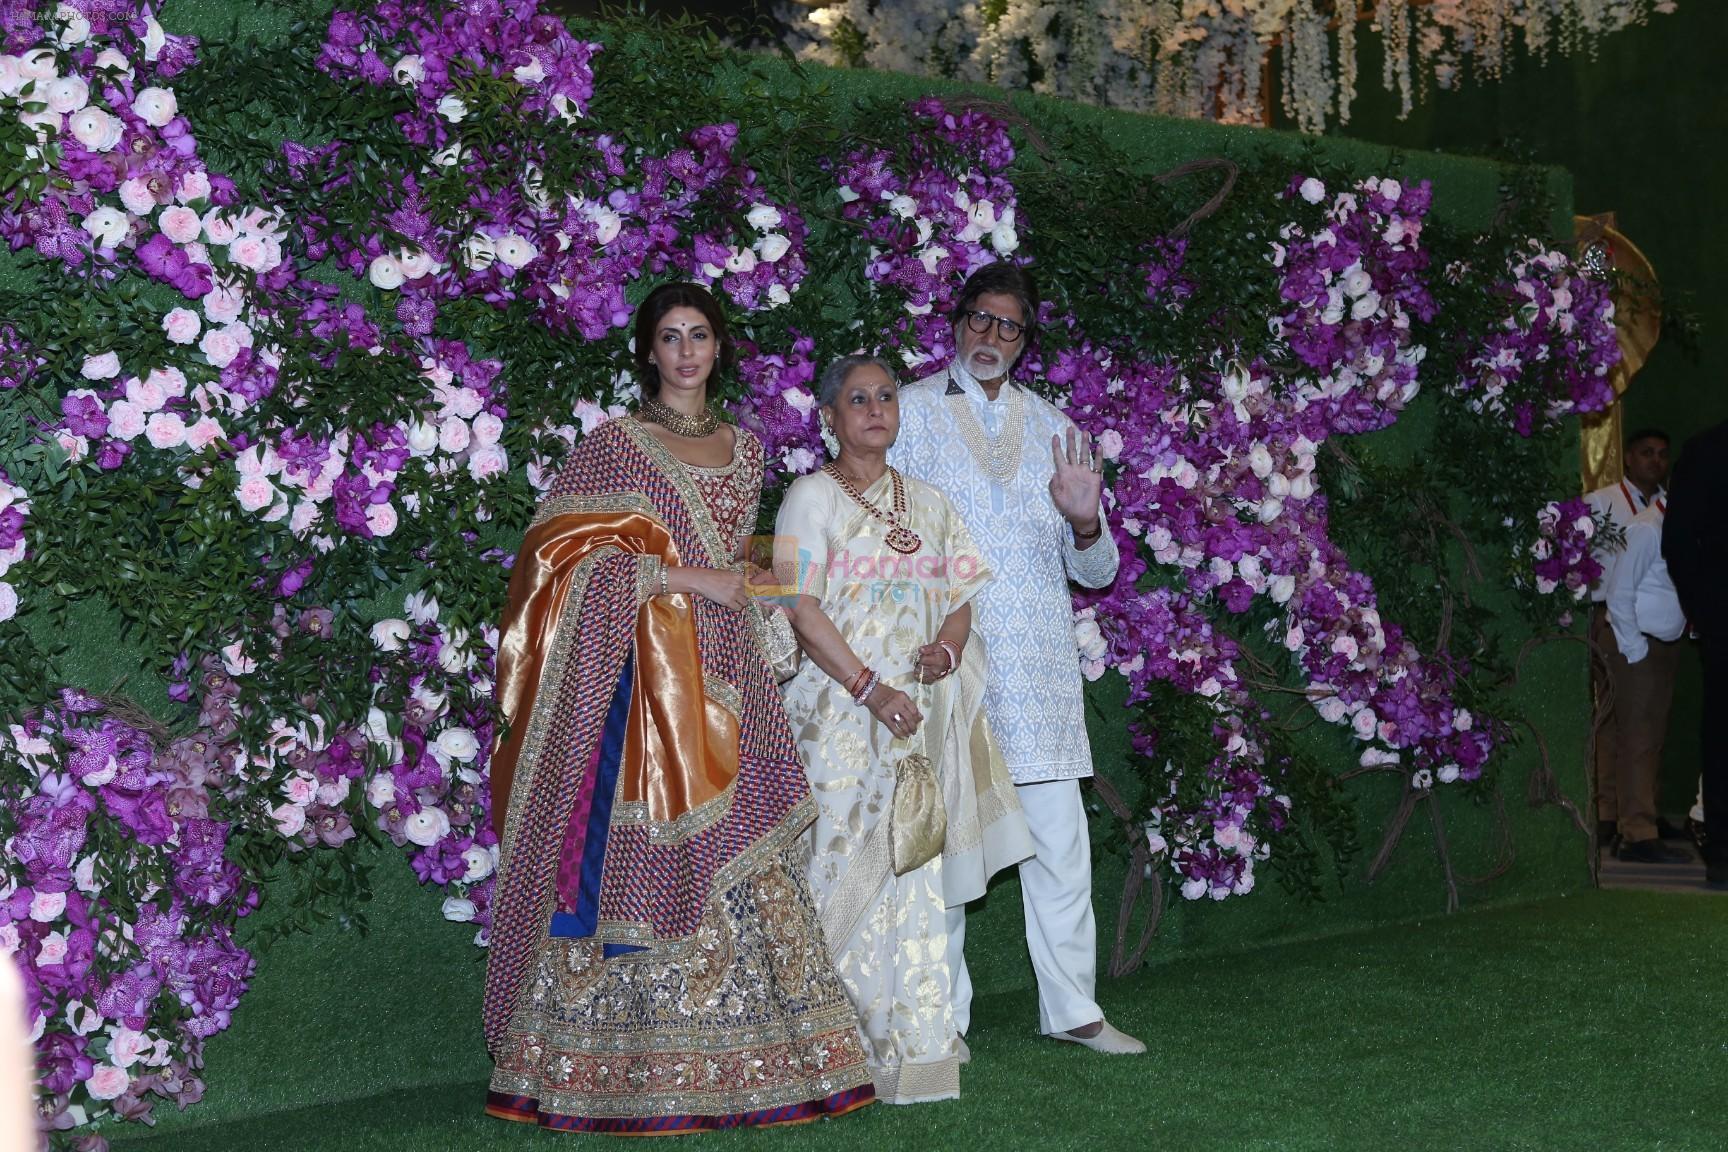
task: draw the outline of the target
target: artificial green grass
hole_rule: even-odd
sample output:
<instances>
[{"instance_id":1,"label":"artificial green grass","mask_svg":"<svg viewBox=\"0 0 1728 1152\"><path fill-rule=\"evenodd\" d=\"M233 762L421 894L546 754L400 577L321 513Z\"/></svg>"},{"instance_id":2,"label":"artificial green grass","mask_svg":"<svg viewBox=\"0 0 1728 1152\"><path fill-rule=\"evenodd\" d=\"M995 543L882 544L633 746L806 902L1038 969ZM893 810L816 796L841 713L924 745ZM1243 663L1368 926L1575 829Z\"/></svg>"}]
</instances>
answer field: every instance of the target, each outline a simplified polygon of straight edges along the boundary
<instances>
[{"instance_id":1,"label":"artificial green grass","mask_svg":"<svg viewBox=\"0 0 1728 1152\"><path fill-rule=\"evenodd\" d=\"M1104 1058L1036 1036L1034 995L1024 988L987 995L977 1004L961 1101L905 1108L875 1105L860 1114L799 1129L689 1137L680 1147L807 1150L958 1149L1463 1149L1718 1150L1728 1145L1727 899L1695 894L1588 893L1220 956L1175 960L1101 989L1111 1019L1150 1042L1146 1058ZM115 1149L466 1152L596 1139L544 1133L482 1116L485 1062L478 1050L474 1017L451 1019L445 1013L476 1010L473 987L438 987L403 971L404 988L350 989L341 995L374 1007L347 1018L293 1010L280 983L260 987L234 1032L212 1044L208 1102L157 1134L127 1132ZM325 1007L330 990L302 987L302 996Z\"/></svg>"}]
</instances>

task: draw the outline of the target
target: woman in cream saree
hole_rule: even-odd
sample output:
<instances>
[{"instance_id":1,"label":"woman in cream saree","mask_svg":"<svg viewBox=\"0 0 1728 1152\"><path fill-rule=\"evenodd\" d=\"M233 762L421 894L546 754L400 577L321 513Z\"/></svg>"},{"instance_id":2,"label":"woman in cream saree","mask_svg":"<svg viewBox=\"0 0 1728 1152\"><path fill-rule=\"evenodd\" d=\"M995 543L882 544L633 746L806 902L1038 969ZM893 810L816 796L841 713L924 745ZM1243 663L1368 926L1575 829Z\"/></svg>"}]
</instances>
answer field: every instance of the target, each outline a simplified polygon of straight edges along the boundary
<instances>
[{"instance_id":1,"label":"woman in cream saree","mask_svg":"<svg viewBox=\"0 0 1728 1152\"><path fill-rule=\"evenodd\" d=\"M956 1097L966 1050L950 1009L953 981L964 978L957 950L951 957L946 912L982 895L988 874L1031 855L1031 843L1011 784L989 735L982 709L984 656L978 637L969 635L970 601L989 574L959 516L937 490L886 468L884 454L898 427L894 384L883 362L848 356L825 373L820 401L841 449L828 468L794 482L781 505L776 528L775 576L793 595L792 621L809 658L783 690L816 801L818 818L806 842L808 875L834 962L856 1007L877 1094L885 1102L910 1103ZM918 754L935 766L947 836L925 862L893 818L897 774Z\"/></svg>"}]
</instances>

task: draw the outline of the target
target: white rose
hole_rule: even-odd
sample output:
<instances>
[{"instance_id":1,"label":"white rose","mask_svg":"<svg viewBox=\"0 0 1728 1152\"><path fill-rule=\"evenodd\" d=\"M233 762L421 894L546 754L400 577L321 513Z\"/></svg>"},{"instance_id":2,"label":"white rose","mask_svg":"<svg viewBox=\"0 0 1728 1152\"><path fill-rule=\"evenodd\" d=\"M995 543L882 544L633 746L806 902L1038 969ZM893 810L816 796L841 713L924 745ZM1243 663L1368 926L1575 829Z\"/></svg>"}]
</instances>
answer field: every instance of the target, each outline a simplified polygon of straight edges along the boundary
<instances>
[{"instance_id":1,"label":"white rose","mask_svg":"<svg viewBox=\"0 0 1728 1152\"><path fill-rule=\"evenodd\" d=\"M790 248L790 240L784 235L777 233L770 233L757 241L756 249L762 262L775 263L785 255Z\"/></svg>"},{"instance_id":2,"label":"white rose","mask_svg":"<svg viewBox=\"0 0 1728 1152\"><path fill-rule=\"evenodd\" d=\"M373 285L383 290L393 290L399 288L404 281L404 271L393 256L382 254L372 260L368 269L368 278Z\"/></svg>"},{"instance_id":3,"label":"white rose","mask_svg":"<svg viewBox=\"0 0 1728 1152\"><path fill-rule=\"evenodd\" d=\"M98 247L114 247L124 239L130 230L130 220L126 214L112 207L104 205L97 208L83 219L81 226L92 238Z\"/></svg>"},{"instance_id":4,"label":"white rose","mask_svg":"<svg viewBox=\"0 0 1728 1152\"><path fill-rule=\"evenodd\" d=\"M439 441L439 430L437 426L421 421L416 421L408 427L407 439L411 454L416 457L428 456L437 446Z\"/></svg>"},{"instance_id":5,"label":"white rose","mask_svg":"<svg viewBox=\"0 0 1728 1152\"><path fill-rule=\"evenodd\" d=\"M42 97L50 111L60 114L70 114L84 108L88 102L89 93L88 86L84 80L76 76L69 76L55 79L47 85Z\"/></svg>"},{"instance_id":6,"label":"white rose","mask_svg":"<svg viewBox=\"0 0 1728 1152\"><path fill-rule=\"evenodd\" d=\"M437 106L437 113L451 123L457 123L464 119L468 111L466 104L457 96L453 94L448 94L441 98Z\"/></svg>"},{"instance_id":7,"label":"white rose","mask_svg":"<svg viewBox=\"0 0 1728 1152\"><path fill-rule=\"evenodd\" d=\"M99 108L86 107L71 117L69 124L69 131L84 147L93 152L104 153L112 151L121 139L124 127L123 122Z\"/></svg>"},{"instance_id":8,"label":"white rose","mask_svg":"<svg viewBox=\"0 0 1728 1152\"><path fill-rule=\"evenodd\" d=\"M782 223L783 217L781 211L775 206L765 203L757 203L747 213L746 218L751 225L760 232L777 227Z\"/></svg>"},{"instance_id":9,"label":"white rose","mask_svg":"<svg viewBox=\"0 0 1728 1152\"><path fill-rule=\"evenodd\" d=\"M439 807L422 808L404 822L404 834L409 841L421 847L430 847L443 838L450 830L450 823L447 816Z\"/></svg>"},{"instance_id":10,"label":"white rose","mask_svg":"<svg viewBox=\"0 0 1728 1152\"><path fill-rule=\"evenodd\" d=\"M424 80L425 72L422 56L415 54L400 57L391 70L395 81L402 86L411 87L417 85Z\"/></svg>"},{"instance_id":11,"label":"white rose","mask_svg":"<svg viewBox=\"0 0 1728 1152\"><path fill-rule=\"evenodd\" d=\"M444 730L438 736L436 742L438 749L452 759L463 762L470 762L478 755L479 747L477 738L472 731L464 727L452 727Z\"/></svg>"},{"instance_id":12,"label":"white rose","mask_svg":"<svg viewBox=\"0 0 1728 1152\"><path fill-rule=\"evenodd\" d=\"M1324 184L1318 178L1310 177L1301 182L1298 190L1301 197L1309 204L1317 204L1325 198L1326 192Z\"/></svg>"},{"instance_id":13,"label":"white rose","mask_svg":"<svg viewBox=\"0 0 1728 1152\"><path fill-rule=\"evenodd\" d=\"M1249 462L1251 471L1258 477L1263 479L1271 474L1273 467L1273 461L1270 451L1263 442L1255 442L1249 452Z\"/></svg>"},{"instance_id":14,"label":"white rose","mask_svg":"<svg viewBox=\"0 0 1728 1152\"><path fill-rule=\"evenodd\" d=\"M622 227L622 219L618 213L608 208L603 208L594 214L593 220L596 231L596 242L602 246L607 245L619 235Z\"/></svg>"},{"instance_id":15,"label":"white rose","mask_svg":"<svg viewBox=\"0 0 1728 1152\"><path fill-rule=\"evenodd\" d=\"M133 100L132 111L148 124L158 128L166 126L177 115L177 102L174 92L170 89L152 86L139 91Z\"/></svg>"},{"instance_id":16,"label":"white rose","mask_svg":"<svg viewBox=\"0 0 1728 1152\"><path fill-rule=\"evenodd\" d=\"M512 269L518 269L533 261L538 254L538 250L532 242L519 234L511 233L499 238L496 242L496 251L498 259Z\"/></svg>"}]
</instances>

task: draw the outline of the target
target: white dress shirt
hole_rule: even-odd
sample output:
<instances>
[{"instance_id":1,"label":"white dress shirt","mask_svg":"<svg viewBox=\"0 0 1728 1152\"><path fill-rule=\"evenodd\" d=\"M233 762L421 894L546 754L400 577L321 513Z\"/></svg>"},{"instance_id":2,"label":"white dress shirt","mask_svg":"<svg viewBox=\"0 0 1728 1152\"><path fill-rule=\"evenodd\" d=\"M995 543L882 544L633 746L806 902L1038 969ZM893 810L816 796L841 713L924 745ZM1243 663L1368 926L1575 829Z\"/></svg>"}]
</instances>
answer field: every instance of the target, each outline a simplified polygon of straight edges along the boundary
<instances>
[{"instance_id":1,"label":"white dress shirt","mask_svg":"<svg viewBox=\"0 0 1728 1152\"><path fill-rule=\"evenodd\" d=\"M1109 530L1084 551L1076 548L1071 529L1056 508L1048 490L1054 470L1050 439L1073 427L1072 420L1047 401L1023 388L1024 428L1018 469L1003 483L992 478L975 459L952 409L955 402L968 405L992 440L1003 433L1013 384L1005 385L993 402L963 369L958 366L900 389L900 434L887 459L895 467L940 489L956 507L995 577L975 598L974 626L988 643L987 716L1016 785L1091 776L1093 768L1084 722L1084 700L1069 581L1088 587L1105 587L1115 578L1119 555ZM948 396L951 378L959 394Z\"/></svg>"},{"instance_id":2,"label":"white dress shirt","mask_svg":"<svg viewBox=\"0 0 1728 1152\"><path fill-rule=\"evenodd\" d=\"M1626 479L1588 493L1584 498L1592 513L1598 516L1606 514L1607 522L1624 530L1637 515L1653 504L1666 508L1666 490L1659 488L1654 499L1647 499L1638 487ZM1613 564L1616 553L1599 548L1592 552L1602 569L1602 573L1590 588L1591 600L1598 604L1606 601L1608 573Z\"/></svg>"},{"instance_id":3,"label":"white dress shirt","mask_svg":"<svg viewBox=\"0 0 1728 1152\"><path fill-rule=\"evenodd\" d=\"M1685 628L1685 616L1660 551L1663 512L1654 504L1638 514L1625 529L1626 545L1616 557L1606 579L1608 617L1620 652L1629 663L1637 663L1648 654L1648 636L1667 642L1679 639Z\"/></svg>"}]
</instances>

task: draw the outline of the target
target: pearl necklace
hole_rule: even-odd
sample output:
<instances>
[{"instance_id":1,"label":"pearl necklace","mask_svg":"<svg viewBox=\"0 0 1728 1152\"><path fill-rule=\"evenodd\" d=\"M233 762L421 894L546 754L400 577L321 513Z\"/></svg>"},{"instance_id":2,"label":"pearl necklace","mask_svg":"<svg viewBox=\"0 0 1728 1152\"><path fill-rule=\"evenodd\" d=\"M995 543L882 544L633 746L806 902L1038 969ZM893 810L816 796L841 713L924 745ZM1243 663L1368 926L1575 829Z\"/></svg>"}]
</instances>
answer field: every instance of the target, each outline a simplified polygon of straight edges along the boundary
<instances>
[{"instance_id":1,"label":"pearl necklace","mask_svg":"<svg viewBox=\"0 0 1728 1152\"><path fill-rule=\"evenodd\" d=\"M1024 428L1024 397L1018 387L1006 382L1002 386L1008 389L1007 410L1001 436L995 439L989 438L973 409L970 398L964 392L945 396L961 435L978 466L991 478L1004 485L1018 473L1021 462Z\"/></svg>"},{"instance_id":2,"label":"pearl necklace","mask_svg":"<svg viewBox=\"0 0 1728 1152\"><path fill-rule=\"evenodd\" d=\"M704 408L699 415L692 417L678 411L656 398L644 397L639 404L638 415L644 419L660 425L676 435L693 439L705 437L714 432L720 421L712 408Z\"/></svg>"},{"instance_id":3,"label":"pearl necklace","mask_svg":"<svg viewBox=\"0 0 1728 1152\"><path fill-rule=\"evenodd\" d=\"M864 496L852 482L834 463L824 464L822 470L832 478L848 496L874 518L888 526L885 541L889 547L900 554L909 555L918 551L922 544L921 538L906 526L907 504L902 477L892 466L887 469L891 480L892 496L892 514L886 514Z\"/></svg>"}]
</instances>

